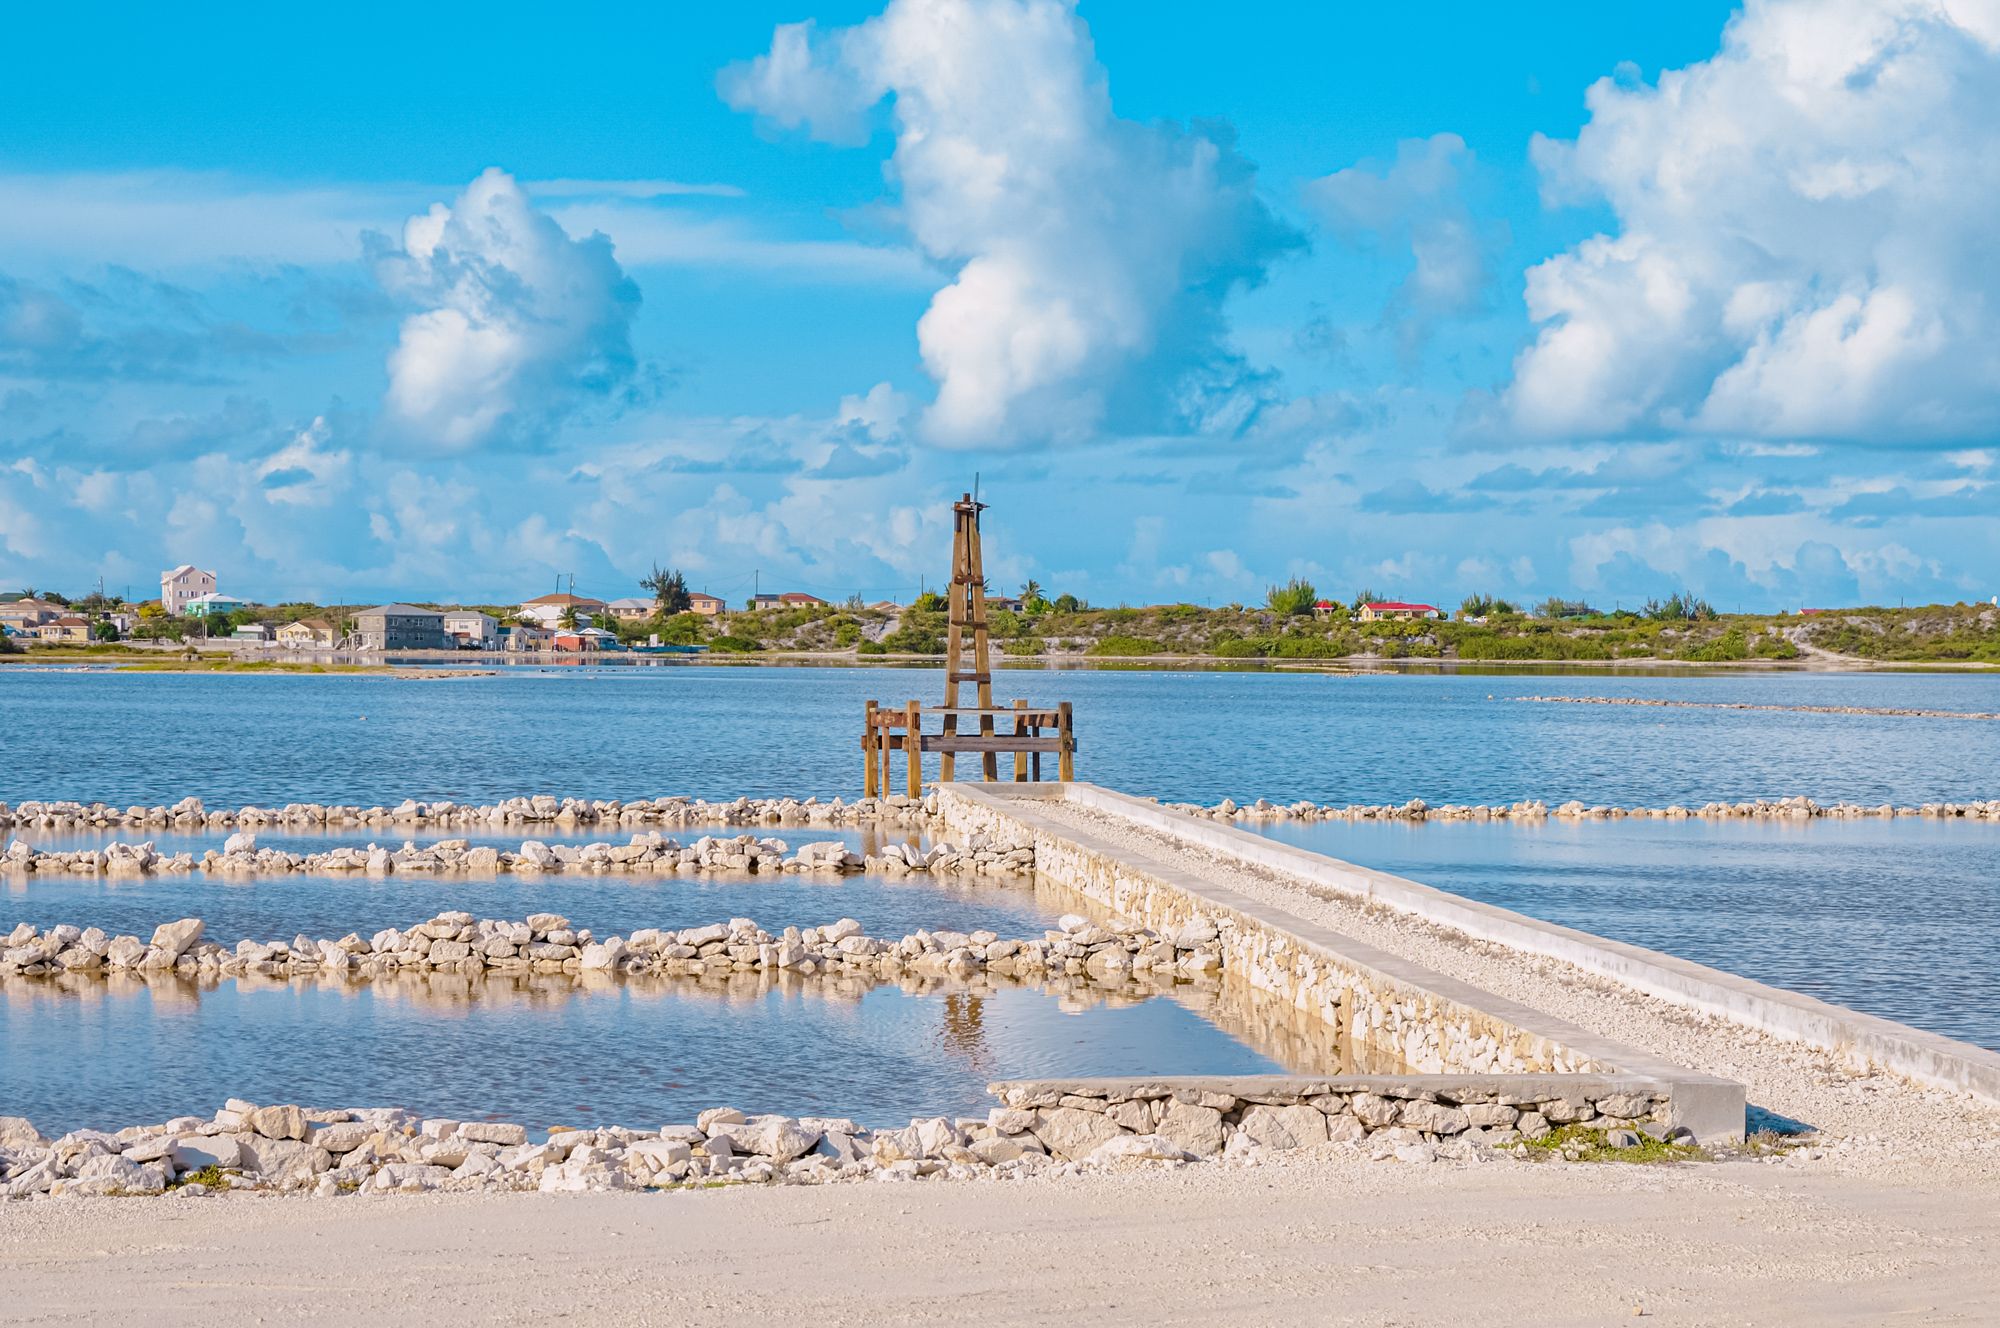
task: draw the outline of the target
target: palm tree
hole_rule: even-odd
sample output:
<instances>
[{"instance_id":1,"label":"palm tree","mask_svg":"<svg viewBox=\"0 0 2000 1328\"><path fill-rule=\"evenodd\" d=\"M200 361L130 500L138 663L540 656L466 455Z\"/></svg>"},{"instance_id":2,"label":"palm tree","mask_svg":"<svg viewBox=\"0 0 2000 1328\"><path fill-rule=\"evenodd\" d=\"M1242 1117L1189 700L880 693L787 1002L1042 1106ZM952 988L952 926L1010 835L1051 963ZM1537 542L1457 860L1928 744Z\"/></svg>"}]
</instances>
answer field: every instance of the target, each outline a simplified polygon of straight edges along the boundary
<instances>
[{"instance_id":1,"label":"palm tree","mask_svg":"<svg viewBox=\"0 0 2000 1328\"><path fill-rule=\"evenodd\" d=\"M579 627L579 616L574 604L569 604L564 607L559 619L559 625L565 629L573 631Z\"/></svg>"},{"instance_id":2,"label":"palm tree","mask_svg":"<svg viewBox=\"0 0 2000 1328\"><path fill-rule=\"evenodd\" d=\"M1026 604L1043 598L1043 589L1038 580L1031 578L1022 584L1020 592L1020 599Z\"/></svg>"}]
</instances>

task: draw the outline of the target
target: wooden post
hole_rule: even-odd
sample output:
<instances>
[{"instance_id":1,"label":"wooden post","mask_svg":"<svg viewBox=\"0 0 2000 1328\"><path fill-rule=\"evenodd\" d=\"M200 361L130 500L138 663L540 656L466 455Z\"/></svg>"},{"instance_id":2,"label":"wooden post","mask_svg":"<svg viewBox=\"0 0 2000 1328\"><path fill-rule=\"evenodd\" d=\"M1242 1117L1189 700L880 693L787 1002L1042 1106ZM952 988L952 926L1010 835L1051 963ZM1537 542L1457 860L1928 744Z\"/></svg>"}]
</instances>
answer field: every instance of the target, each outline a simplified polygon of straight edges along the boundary
<instances>
[{"instance_id":1,"label":"wooden post","mask_svg":"<svg viewBox=\"0 0 2000 1328\"><path fill-rule=\"evenodd\" d=\"M1074 745L1072 723L1072 707L1070 702L1065 701L1059 704L1058 728L1061 741L1059 757L1059 780L1066 783L1074 781Z\"/></svg>"},{"instance_id":2,"label":"wooden post","mask_svg":"<svg viewBox=\"0 0 2000 1328\"><path fill-rule=\"evenodd\" d=\"M1027 728L1025 712L1027 704L1025 699L1016 698L1013 704L1016 714L1014 722L1014 736L1020 738L1026 736ZM1026 782L1028 775L1027 754L1025 750L1017 750L1014 757L1014 773L1013 777L1015 782Z\"/></svg>"},{"instance_id":3,"label":"wooden post","mask_svg":"<svg viewBox=\"0 0 2000 1328\"><path fill-rule=\"evenodd\" d=\"M880 763L880 785L882 796L887 797L891 786L891 761L893 750L891 737L892 731L889 721L893 714L893 711L884 711L878 717L878 734L877 741Z\"/></svg>"},{"instance_id":4,"label":"wooden post","mask_svg":"<svg viewBox=\"0 0 2000 1328\"><path fill-rule=\"evenodd\" d=\"M866 704L864 732L862 736L862 748L864 755L864 781L865 797L872 800L878 797L879 793L875 746L877 733L878 702L871 699Z\"/></svg>"},{"instance_id":5,"label":"wooden post","mask_svg":"<svg viewBox=\"0 0 2000 1328\"><path fill-rule=\"evenodd\" d=\"M908 794L911 799L920 799L922 795L922 782L920 708L919 703L913 700L906 705L907 731L905 738L905 745L908 768Z\"/></svg>"}]
</instances>

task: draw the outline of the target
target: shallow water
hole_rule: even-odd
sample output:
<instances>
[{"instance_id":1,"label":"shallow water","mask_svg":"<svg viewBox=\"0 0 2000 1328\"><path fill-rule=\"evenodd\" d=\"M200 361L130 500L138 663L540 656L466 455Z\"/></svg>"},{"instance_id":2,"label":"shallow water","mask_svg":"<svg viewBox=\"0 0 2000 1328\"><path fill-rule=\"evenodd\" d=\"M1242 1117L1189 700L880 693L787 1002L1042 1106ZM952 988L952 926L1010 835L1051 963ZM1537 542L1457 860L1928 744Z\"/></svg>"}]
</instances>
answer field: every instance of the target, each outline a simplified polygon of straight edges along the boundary
<instances>
[{"instance_id":1,"label":"shallow water","mask_svg":"<svg viewBox=\"0 0 2000 1328\"><path fill-rule=\"evenodd\" d=\"M514 1120L532 1126L618 1124L642 1128L689 1122L706 1107L854 1117L869 1126L902 1125L915 1115L983 1115L993 1103L984 1086L996 1078L1115 1074L1312 1072L1317 1066L1283 1064L1248 1047L1178 999L1056 993L1026 986L956 987L764 982L624 981L597 982L341 983L224 981L208 990L175 981L96 983L68 992L45 980L0 982L0 1111L30 1117L45 1133L83 1127L112 1128L213 1111L229 1096L330 1106L392 1105L455 1118Z\"/></svg>"},{"instance_id":2,"label":"shallow water","mask_svg":"<svg viewBox=\"0 0 2000 1328\"><path fill-rule=\"evenodd\" d=\"M1076 704L1080 778L1161 798L1346 802L1568 800L1651 804L1787 794L1876 802L2000 796L2000 723L1970 720L1518 703L1507 698L1538 694L1656 697L1707 701L2000 711L2000 675L1790 673L1340 676L1298 671L1033 670L999 672L995 695ZM153 804L198 794L214 806L305 801L392 804L406 797L480 801L538 791L578 796L858 795L862 773L858 737L864 701L941 697L943 675L934 669L671 666L507 670L496 676L413 682L382 677L27 673L0 667L0 800L63 798Z\"/></svg>"},{"instance_id":3,"label":"shallow water","mask_svg":"<svg viewBox=\"0 0 2000 1328\"><path fill-rule=\"evenodd\" d=\"M240 939L338 938L353 930L365 936L386 927L403 928L453 909L488 918L518 921L538 912L558 913L601 936L649 927L682 929L747 917L775 934L790 926L820 926L851 916L873 937L897 939L921 929L963 931L987 929L1011 939L1038 937L1065 911L1081 911L1076 895L1042 892L1026 881L994 878L792 874L768 876L538 875L305 875L249 879L203 873L129 878L0 872L0 933L25 920L42 929L63 923L149 938L154 926L185 917L203 918L208 938L230 946Z\"/></svg>"},{"instance_id":4,"label":"shallow water","mask_svg":"<svg viewBox=\"0 0 2000 1328\"><path fill-rule=\"evenodd\" d=\"M729 840L748 834L759 840L777 839L792 853L808 843L839 842L864 855L878 855L890 844L906 844L921 851L929 848L929 837L920 831L856 826L601 826L562 830L550 826L478 827L440 827L409 823L380 826L287 827L250 827L256 846L300 854L324 852L337 847L378 845L395 850L412 843L420 848L445 840L463 840L468 845L517 853L529 839L548 845L626 844L653 831L686 847L705 836ZM160 828L112 827L68 830L19 829L9 833L40 851L67 851L103 847L109 844L151 842L160 854L220 852L235 830L224 828L186 831Z\"/></svg>"},{"instance_id":5,"label":"shallow water","mask_svg":"<svg viewBox=\"0 0 2000 1328\"><path fill-rule=\"evenodd\" d=\"M1293 844L1556 923L1663 951L1757 980L2000 1050L2000 949L1993 936L2000 900L2000 825L1983 822L1863 819L1809 821L1607 821L1524 823L1430 822L1243 822L1243 826Z\"/></svg>"}]
</instances>

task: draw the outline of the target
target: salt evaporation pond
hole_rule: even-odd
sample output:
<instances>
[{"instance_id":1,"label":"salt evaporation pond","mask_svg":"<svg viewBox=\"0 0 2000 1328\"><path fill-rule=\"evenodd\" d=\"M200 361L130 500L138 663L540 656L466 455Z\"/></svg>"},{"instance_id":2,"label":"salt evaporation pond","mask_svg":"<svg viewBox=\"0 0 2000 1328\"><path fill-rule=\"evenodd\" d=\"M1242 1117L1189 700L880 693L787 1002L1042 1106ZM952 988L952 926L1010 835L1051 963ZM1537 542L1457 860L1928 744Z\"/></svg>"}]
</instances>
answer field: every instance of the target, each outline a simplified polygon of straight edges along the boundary
<instances>
[{"instance_id":1,"label":"salt evaporation pond","mask_svg":"<svg viewBox=\"0 0 2000 1328\"><path fill-rule=\"evenodd\" d=\"M46 1132L127 1125L213 1111L229 1096L330 1106L392 1105L459 1119L503 1119L535 1126L613 1124L652 1129L721 1104L752 1111L851 1116L869 1126L902 1125L915 1115L983 1115L993 1102L984 1087L997 1078L1123 1074L1325 1072L1317 1065L1280 1062L1246 1045L1183 1001L1000 985L975 990L952 984L780 983L749 973L742 982L600 979L332 982L223 981L207 989L173 978L68 984L16 978L0 984L0 1113L26 1116Z\"/></svg>"},{"instance_id":2,"label":"salt evaporation pond","mask_svg":"<svg viewBox=\"0 0 2000 1328\"><path fill-rule=\"evenodd\" d=\"M410 842L421 848L443 840L464 840L469 847L487 847L515 853L530 839L547 845L628 844L635 838L656 833L687 847L702 838L733 839L747 834L758 839L777 839L794 851L808 843L839 842L858 854L879 856L886 846L900 844L925 851L931 838L919 830L887 826L714 825L668 826L601 825L560 828L552 824L459 827L408 823L319 827L286 825L241 827L254 838L256 846L299 854L324 852L339 847L375 844L395 850ZM40 851L67 851L100 848L110 844L151 842L160 854L220 852L237 827L191 829L115 826L63 830L23 828L0 837L20 839Z\"/></svg>"},{"instance_id":3,"label":"salt evaporation pond","mask_svg":"<svg viewBox=\"0 0 2000 1328\"><path fill-rule=\"evenodd\" d=\"M853 917L873 937L897 939L921 929L969 932L985 928L1009 939L1038 937L1066 911L1090 912L1073 894L1037 896L1036 886L1020 878L789 874L765 876L584 874L404 875L373 877L360 873L247 877L210 873L111 877L0 871L0 933L25 920L43 929L65 923L148 939L158 924L190 916L204 919L207 938L230 946L240 939L338 938L352 931L367 935L386 927L402 928L454 909L486 918L521 920L534 913L558 913L602 936L649 927L683 929L748 917L775 934L790 926L818 926Z\"/></svg>"},{"instance_id":4,"label":"salt evaporation pond","mask_svg":"<svg viewBox=\"0 0 2000 1328\"><path fill-rule=\"evenodd\" d=\"M1549 820L1542 822L1244 821L1241 826L1292 844L1545 920L1673 954L1756 980L2000 1050L2000 949L1993 941L2000 904L2000 824L1910 818L1890 820Z\"/></svg>"}]
</instances>

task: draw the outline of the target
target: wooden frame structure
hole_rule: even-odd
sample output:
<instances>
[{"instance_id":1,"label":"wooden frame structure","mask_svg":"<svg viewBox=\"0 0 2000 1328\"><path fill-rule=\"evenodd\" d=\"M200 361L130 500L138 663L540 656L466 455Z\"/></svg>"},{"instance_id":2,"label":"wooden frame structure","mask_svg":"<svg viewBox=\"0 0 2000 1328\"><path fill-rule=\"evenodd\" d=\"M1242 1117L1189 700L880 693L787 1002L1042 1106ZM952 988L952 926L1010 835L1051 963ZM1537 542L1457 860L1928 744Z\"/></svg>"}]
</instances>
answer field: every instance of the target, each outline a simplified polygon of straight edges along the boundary
<instances>
[{"instance_id":1,"label":"wooden frame structure","mask_svg":"<svg viewBox=\"0 0 2000 1328\"><path fill-rule=\"evenodd\" d=\"M923 752L938 753L940 780L954 780L957 756L979 754L983 779L998 780L999 756L1012 753L1014 781L1041 780L1043 753L1057 755L1059 781L1073 781L1075 744L1071 704L1034 708L1019 698L1008 707L994 706L979 517L985 506L968 493L955 503L952 575L947 597L948 622L945 692L943 704L927 711L941 718L940 732L923 732L924 705L913 700L900 709L882 707L876 700L867 701L863 737L866 797L887 796L892 785L891 758L899 749L906 759L908 796L921 797ZM961 685L970 682L976 687L975 704L961 705ZM971 634L972 663L965 667L966 632ZM977 732L960 732L961 718L976 722ZM999 732L997 720L1011 717L1011 732Z\"/></svg>"}]
</instances>

